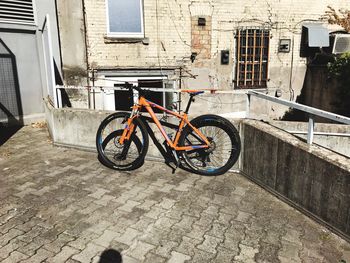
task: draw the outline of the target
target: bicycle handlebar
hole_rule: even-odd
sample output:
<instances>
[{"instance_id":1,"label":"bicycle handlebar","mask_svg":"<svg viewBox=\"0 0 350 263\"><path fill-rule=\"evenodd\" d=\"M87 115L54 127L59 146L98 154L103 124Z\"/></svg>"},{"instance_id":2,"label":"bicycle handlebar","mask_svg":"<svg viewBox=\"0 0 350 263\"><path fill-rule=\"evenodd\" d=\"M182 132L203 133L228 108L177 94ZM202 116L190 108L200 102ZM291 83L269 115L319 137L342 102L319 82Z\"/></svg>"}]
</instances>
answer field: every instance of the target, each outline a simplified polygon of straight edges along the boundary
<instances>
[{"instance_id":1,"label":"bicycle handlebar","mask_svg":"<svg viewBox=\"0 0 350 263\"><path fill-rule=\"evenodd\" d=\"M120 88L124 89L128 89L129 91L134 90L140 92L151 91L147 89L143 89L133 84L126 82L125 81L125 85ZM184 92L189 94L191 96L195 96L204 93L204 91L202 90L182 90L179 92Z\"/></svg>"}]
</instances>

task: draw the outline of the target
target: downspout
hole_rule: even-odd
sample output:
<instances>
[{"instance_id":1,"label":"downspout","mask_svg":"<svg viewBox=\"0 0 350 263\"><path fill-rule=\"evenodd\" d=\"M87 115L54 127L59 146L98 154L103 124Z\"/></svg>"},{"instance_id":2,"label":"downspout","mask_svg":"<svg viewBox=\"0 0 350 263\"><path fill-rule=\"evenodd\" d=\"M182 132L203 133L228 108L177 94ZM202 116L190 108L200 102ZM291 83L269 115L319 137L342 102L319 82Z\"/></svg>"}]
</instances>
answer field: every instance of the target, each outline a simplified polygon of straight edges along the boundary
<instances>
[{"instance_id":1,"label":"downspout","mask_svg":"<svg viewBox=\"0 0 350 263\"><path fill-rule=\"evenodd\" d=\"M63 62L62 58L62 54L61 39L59 23L58 12L57 0L54 1L55 5L56 19L56 20L58 36L59 51L60 57L60 67L62 78L63 78L62 81L64 80Z\"/></svg>"},{"instance_id":2,"label":"downspout","mask_svg":"<svg viewBox=\"0 0 350 263\"><path fill-rule=\"evenodd\" d=\"M86 15L86 11L85 0L82 0L83 21L84 31L85 48L85 52L86 68L86 83L88 87L87 89L88 93L88 108L91 109L91 99L90 88L89 73L90 67L89 69L88 52L88 43L87 34ZM95 96L94 92L93 90L93 95ZM94 110L95 108L95 102L94 104Z\"/></svg>"},{"instance_id":3,"label":"downspout","mask_svg":"<svg viewBox=\"0 0 350 263\"><path fill-rule=\"evenodd\" d=\"M85 49L85 53L86 67L87 77L86 75L87 85L89 85L89 73L90 67L89 69L88 52L88 43L87 34L86 17L86 13L85 0L82 0L83 14L83 19L84 31Z\"/></svg>"}]
</instances>

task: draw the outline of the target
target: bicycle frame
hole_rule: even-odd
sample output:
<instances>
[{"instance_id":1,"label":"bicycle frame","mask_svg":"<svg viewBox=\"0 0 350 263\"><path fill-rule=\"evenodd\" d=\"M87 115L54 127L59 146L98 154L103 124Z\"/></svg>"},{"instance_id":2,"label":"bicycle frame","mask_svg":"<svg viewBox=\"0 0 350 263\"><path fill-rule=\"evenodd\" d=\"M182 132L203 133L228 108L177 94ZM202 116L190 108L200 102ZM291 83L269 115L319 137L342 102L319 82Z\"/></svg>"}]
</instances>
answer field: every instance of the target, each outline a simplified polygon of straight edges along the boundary
<instances>
[{"instance_id":1,"label":"bicycle frame","mask_svg":"<svg viewBox=\"0 0 350 263\"><path fill-rule=\"evenodd\" d=\"M143 96L139 96L138 103L133 105L131 114L124 129L123 133L118 143L123 144L125 140L129 140L136 126L133 124L133 120L139 116L139 111L144 107L147 111L158 128L164 138L170 147L171 148L176 151L181 151L197 149L204 148L209 148L210 143L206 137L195 127L191 124L186 113L182 114L182 115L175 112L167 109L157 104L147 100ZM162 125L156 116L152 108L156 108L171 115L176 117L181 120L179 125L175 136L173 141L170 139ZM201 145L185 146L177 146L183 129L186 124L198 135L201 140L205 143Z\"/></svg>"}]
</instances>

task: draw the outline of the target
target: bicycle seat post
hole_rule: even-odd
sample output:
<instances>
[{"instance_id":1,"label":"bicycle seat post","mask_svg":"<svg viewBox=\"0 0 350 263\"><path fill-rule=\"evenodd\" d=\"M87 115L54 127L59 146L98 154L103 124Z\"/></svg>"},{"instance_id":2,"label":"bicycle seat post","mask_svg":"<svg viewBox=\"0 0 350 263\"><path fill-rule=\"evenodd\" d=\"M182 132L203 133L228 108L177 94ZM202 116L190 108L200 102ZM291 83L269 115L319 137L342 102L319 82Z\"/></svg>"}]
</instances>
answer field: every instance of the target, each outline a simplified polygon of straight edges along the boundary
<instances>
[{"instance_id":1,"label":"bicycle seat post","mask_svg":"<svg viewBox=\"0 0 350 263\"><path fill-rule=\"evenodd\" d=\"M188 114L190 107L192 103L193 101L194 103L194 97L195 95L194 94L190 94L190 97L185 110L184 113L187 114Z\"/></svg>"}]
</instances>

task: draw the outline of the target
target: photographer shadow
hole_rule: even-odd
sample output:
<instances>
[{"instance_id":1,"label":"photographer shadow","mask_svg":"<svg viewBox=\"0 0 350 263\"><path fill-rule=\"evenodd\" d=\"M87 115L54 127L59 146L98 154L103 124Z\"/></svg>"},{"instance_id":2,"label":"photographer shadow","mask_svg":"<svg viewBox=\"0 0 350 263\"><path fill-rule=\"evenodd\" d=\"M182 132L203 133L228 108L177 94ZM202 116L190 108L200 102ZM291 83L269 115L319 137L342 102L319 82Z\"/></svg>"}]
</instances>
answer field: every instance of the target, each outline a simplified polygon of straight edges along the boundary
<instances>
[{"instance_id":1,"label":"photographer shadow","mask_svg":"<svg viewBox=\"0 0 350 263\"><path fill-rule=\"evenodd\" d=\"M98 262L99 263L122 263L122 257L120 253L116 250L112 249L108 249L108 250L103 251Z\"/></svg>"}]
</instances>

